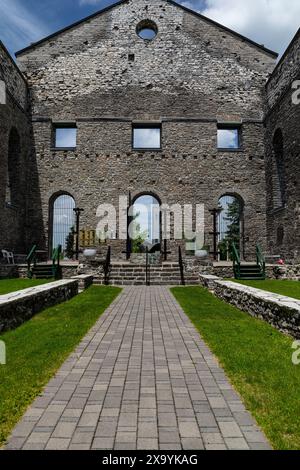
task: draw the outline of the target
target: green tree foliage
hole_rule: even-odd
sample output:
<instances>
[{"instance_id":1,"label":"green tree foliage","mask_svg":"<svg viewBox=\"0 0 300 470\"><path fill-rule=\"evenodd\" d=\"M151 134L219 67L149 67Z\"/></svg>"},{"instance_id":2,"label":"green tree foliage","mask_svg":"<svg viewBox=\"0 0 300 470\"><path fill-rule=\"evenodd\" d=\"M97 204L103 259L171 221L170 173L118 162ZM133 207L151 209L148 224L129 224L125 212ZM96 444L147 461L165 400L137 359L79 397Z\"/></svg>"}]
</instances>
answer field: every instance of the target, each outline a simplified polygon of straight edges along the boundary
<instances>
[{"instance_id":1,"label":"green tree foliage","mask_svg":"<svg viewBox=\"0 0 300 470\"><path fill-rule=\"evenodd\" d=\"M232 202L228 204L228 206L225 219L228 224L228 228L226 236L219 244L219 250L221 254L221 260L227 260L227 250L232 251L230 249L233 242L236 246L239 253L240 251L240 243L241 237L240 228L241 208L239 200L235 198Z\"/></svg>"},{"instance_id":2,"label":"green tree foliage","mask_svg":"<svg viewBox=\"0 0 300 470\"><path fill-rule=\"evenodd\" d=\"M73 226L70 230L70 232L67 237L66 240L66 245L65 254L68 259L72 259L74 255L74 250L75 234L75 230Z\"/></svg>"}]
</instances>

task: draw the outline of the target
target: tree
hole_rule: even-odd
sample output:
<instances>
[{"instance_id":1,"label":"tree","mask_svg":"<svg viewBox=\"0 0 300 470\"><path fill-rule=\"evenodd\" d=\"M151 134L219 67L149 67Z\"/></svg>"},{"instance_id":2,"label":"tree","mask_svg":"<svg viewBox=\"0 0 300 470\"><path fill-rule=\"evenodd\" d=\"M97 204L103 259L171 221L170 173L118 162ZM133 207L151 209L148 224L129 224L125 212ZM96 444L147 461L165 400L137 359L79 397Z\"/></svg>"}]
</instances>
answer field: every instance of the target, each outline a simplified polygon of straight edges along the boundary
<instances>
[{"instance_id":1,"label":"tree","mask_svg":"<svg viewBox=\"0 0 300 470\"><path fill-rule=\"evenodd\" d=\"M65 254L68 259L72 259L74 255L74 249L75 235L75 231L74 227L71 227L70 231L66 239L66 245Z\"/></svg>"},{"instance_id":2,"label":"tree","mask_svg":"<svg viewBox=\"0 0 300 470\"><path fill-rule=\"evenodd\" d=\"M238 199L234 198L232 202L228 204L226 212L224 219L227 223L227 233L225 237L219 244L219 248L221 260L227 260L227 253L229 247L229 253L233 242L236 246L239 253L240 251L240 242L241 238L240 227L241 207Z\"/></svg>"},{"instance_id":3,"label":"tree","mask_svg":"<svg viewBox=\"0 0 300 470\"><path fill-rule=\"evenodd\" d=\"M228 225L227 238L230 242L231 243L235 243L238 250L240 247L240 211L240 204L239 200L235 198L232 202L228 204L228 208L226 220L228 221Z\"/></svg>"}]
</instances>

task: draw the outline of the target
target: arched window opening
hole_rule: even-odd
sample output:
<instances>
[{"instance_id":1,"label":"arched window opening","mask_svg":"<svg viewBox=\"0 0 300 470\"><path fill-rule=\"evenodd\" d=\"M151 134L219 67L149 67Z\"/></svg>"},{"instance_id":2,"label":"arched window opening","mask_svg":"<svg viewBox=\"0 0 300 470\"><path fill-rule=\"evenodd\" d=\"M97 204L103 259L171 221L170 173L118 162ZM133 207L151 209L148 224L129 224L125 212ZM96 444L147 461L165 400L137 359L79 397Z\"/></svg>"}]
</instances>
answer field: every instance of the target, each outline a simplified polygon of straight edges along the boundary
<instances>
[{"instance_id":1,"label":"arched window opening","mask_svg":"<svg viewBox=\"0 0 300 470\"><path fill-rule=\"evenodd\" d=\"M232 243L234 243L241 256L243 256L243 203L240 197L233 195L224 195L219 200L219 206L220 210L218 218L218 248L220 261L225 261L230 260Z\"/></svg>"},{"instance_id":2,"label":"arched window opening","mask_svg":"<svg viewBox=\"0 0 300 470\"><path fill-rule=\"evenodd\" d=\"M132 208L132 220L130 225L129 234L131 239L132 253L144 253L148 247L150 252L156 252L161 250L161 235L160 212L160 202L156 197L150 194L144 194L135 199Z\"/></svg>"},{"instance_id":3,"label":"arched window opening","mask_svg":"<svg viewBox=\"0 0 300 470\"><path fill-rule=\"evenodd\" d=\"M20 160L21 150L21 146L20 137L18 132L16 128L12 128L9 136L8 149L7 183L6 188L6 203L12 206L17 207L21 204L22 200L22 191L20 186L21 164Z\"/></svg>"},{"instance_id":4,"label":"arched window opening","mask_svg":"<svg viewBox=\"0 0 300 470\"><path fill-rule=\"evenodd\" d=\"M52 212L51 217L52 226L51 237L51 251L61 244L64 256L64 257L69 259L73 257L73 253L75 238L75 215L74 211L75 207L75 200L70 194L60 194L53 197L50 203L50 208Z\"/></svg>"},{"instance_id":5,"label":"arched window opening","mask_svg":"<svg viewBox=\"0 0 300 470\"><path fill-rule=\"evenodd\" d=\"M284 149L283 136L282 132L279 128L275 133L273 141L273 148L272 171L272 186L273 208L275 209L282 208L285 204L286 189L285 174L284 153Z\"/></svg>"}]
</instances>

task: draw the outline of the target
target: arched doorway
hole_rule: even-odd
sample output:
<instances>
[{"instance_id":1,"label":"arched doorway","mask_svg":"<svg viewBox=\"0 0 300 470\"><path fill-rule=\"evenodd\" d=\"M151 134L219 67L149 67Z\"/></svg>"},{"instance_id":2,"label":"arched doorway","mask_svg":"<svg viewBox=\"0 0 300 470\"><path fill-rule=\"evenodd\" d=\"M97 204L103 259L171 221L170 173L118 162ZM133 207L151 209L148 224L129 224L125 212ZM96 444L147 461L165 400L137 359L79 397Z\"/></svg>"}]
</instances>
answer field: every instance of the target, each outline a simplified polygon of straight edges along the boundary
<instances>
[{"instance_id":1,"label":"arched doorway","mask_svg":"<svg viewBox=\"0 0 300 470\"><path fill-rule=\"evenodd\" d=\"M12 128L9 135L8 152L8 165L7 178L6 199L6 203L12 206L17 207L21 205L23 198L21 184L21 164L20 160L21 154L21 143L19 134L16 128Z\"/></svg>"},{"instance_id":2,"label":"arched doorway","mask_svg":"<svg viewBox=\"0 0 300 470\"><path fill-rule=\"evenodd\" d=\"M49 242L50 254L58 245L62 246L64 257L71 258L71 253L73 246L72 237L74 241L75 219L75 215L74 211L75 207L75 200L69 193L60 193L53 196L50 201L50 233Z\"/></svg>"},{"instance_id":3,"label":"arched doorway","mask_svg":"<svg viewBox=\"0 0 300 470\"><path fill-rule=\"evenodd\" d=\"M220 261L228 261L230 258L232 242L235 244L241 256L244 257L243 239L244 225L244 220L243 216L244 208L244 204L240 196L227 194L221 197L218 204L220 209L218 220L218 248Z\"/></svg>"},{"instance_id":4,"label":"arched doorway","mask_svg":"<svg viewBox=\"0 0 300 470\"><path fill-rule=\"evenodd\" d=\"M160 210L161 202L155 195L146 193L138 196L133 200L131 211L131 217L129 228L129 236L131 240L131 253L144 253L147 249L153 253L161 251L161 221Z\"/></svg>"}]
</instances>

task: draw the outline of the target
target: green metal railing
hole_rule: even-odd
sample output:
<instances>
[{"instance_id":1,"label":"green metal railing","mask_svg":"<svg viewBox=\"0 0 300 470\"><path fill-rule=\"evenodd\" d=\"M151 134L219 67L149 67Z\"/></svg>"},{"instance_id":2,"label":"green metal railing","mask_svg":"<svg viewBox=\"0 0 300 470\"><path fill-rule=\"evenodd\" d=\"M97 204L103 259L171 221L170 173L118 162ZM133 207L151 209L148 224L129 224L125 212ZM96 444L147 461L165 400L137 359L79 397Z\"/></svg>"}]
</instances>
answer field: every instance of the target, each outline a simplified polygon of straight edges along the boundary
<instances>
[{"instance_id":1,"label":"green metal railing","mask_svg":"<svg viewBox=\"0 0 300 470\"><path fill-rule=\"evenodd\" d=\"M109 285L110 275L112 267L111 262L111 248L109 245L106 258L103 268L104 272L104 281L105 285Z\"/></svg>"},{"instance_id":2,"label":"green metal railing","mask_svg":"<svg viewBox=\"0 0 300 470\"><path fill-rule=\"evenodd\" d=\"M241 261L239 253L234 242L232 242L232 254L233 264L234 274L236 279L240 279L241 277Z\"/></svg>"},{"instance_id":3,"label":"green metal railing","mask_svg":"<svg viewBox=\"0 0 300 470\"><path fill-rule=\"evenodd\" d=\"M31 250L26 259L27 265L27 274L28 278L32 279L32 268L36 266L37 260L37 255L36 253L37 247L38 246L34 245Z\"/></svg>"},{"instance_id":4,"label":"green metal railing","mask_svg":"<svg viewBox=\"0 0 300 470\"><path fill-rule=\"evenodd\" d=\"M59 279L62 277L62 273L60 263L62 252L62 246L58 244L57 248L53 249L52 256L52 268L53 276L55 279Z\"/></svg>"},{"instance_id":5,"label":"green metal railing","mask_svg":"<svg viewBox=\"0 0 300 470\"><path fill-rule=\"evenodd\" d=\"M261 249L259 245L257 245L256 248L256 256L257 264L260 268L261 273L265 278L266 272L266 265L264 256Z\"/></svg>"}]
</instances>

